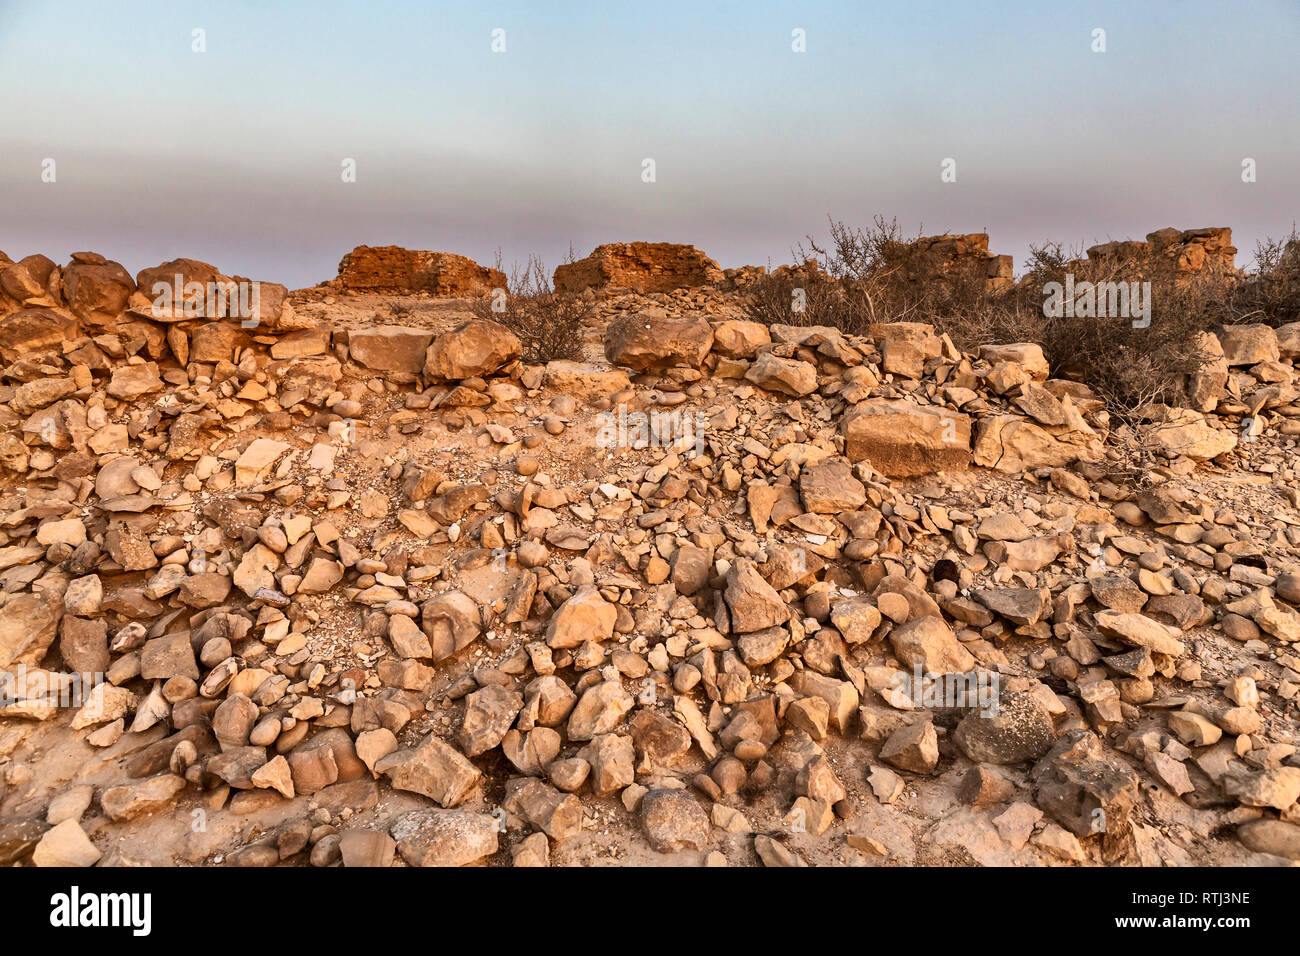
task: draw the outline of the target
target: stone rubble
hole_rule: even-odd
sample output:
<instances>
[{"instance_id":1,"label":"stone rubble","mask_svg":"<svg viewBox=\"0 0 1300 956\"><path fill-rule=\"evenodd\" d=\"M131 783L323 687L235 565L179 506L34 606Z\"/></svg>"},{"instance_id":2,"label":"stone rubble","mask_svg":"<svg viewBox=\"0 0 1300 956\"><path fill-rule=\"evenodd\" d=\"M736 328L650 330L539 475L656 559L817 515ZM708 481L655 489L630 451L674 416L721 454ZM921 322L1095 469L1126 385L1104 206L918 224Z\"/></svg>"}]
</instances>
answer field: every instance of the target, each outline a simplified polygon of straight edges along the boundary
<instances>
[{"instance_id":1,"label":"stone rubble","mask_svg":"<svg viewBox=\"0 0 1300 956\"><path fill-rule=\"evenodd\" d=\"M1198 409L1151 408L1137 424L1116 425L1084 385L1051 379L1041 349L1029 342L964 353L924 323L881 323L859 337L828 328L756 327L715 264L677 248L652 270L636 243L560 269L599 304L591 361L529 367L507 328L464 314L436 329L384 322L334 329L330 299L381 286L478 294L494 277L359 247L331 285L264 301L265 323L203 313L151 315L139 297L155 276L219 277L215 267L183 259L131 276L99 255L0 261L0 585L0 862L87 866L153 861L242 865L550 865L656 857L692 864L1103 863L1283 863L1300 859L1300 758L1295 751L1300 672L1297 328L1237 327L1218 337L1227 370L1219 384L1199 382Z\"/></svg>"}]
</instances>

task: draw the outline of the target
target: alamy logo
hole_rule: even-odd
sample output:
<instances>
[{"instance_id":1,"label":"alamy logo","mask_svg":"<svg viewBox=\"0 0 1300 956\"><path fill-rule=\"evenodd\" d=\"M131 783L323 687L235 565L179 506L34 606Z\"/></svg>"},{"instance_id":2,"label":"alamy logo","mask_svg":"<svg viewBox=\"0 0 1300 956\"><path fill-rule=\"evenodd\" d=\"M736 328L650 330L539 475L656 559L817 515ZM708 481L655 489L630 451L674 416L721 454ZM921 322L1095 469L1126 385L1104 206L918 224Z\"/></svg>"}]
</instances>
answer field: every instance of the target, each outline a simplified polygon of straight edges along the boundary
<instances>
[{"instance_id":1,"label":"alamy logo","mask_svg":"<svg viewBox=\"0 0 1300 956\"><path fill-rule=\"evenodd\" d=\"M1075 283L1073 274L1066 274L1065 283L1047 282L1043 288L1044 295L1043 316L1049 318L1073 317L1132 318L1133 328L1148 328L1151 321L1151 283L1105 281L1096 283L1087 281Z\"/></svg>"},{"instance_id":2,"label":"alamy logo","mask_svg":"<svg viewBox=\"0 0 1300 956\"><path fill-rule=\"evenodd\" d=\"M628 411L626 405L619 404L617 415L609 411L599 413L596 417L598 428L596 439L598 447L607 449L618 448L644 449L648 447L685 449L692 447L698 456L704 453L704 435L709 423L707 418L689 411L651 412Z\"/></svg>"},{"instance_id":3,"label":"alamy logo","mask_svg":"<svg viewBox=\"0 0 1300 956\"><path fill-rule=\"evenodd\" d=\"M976 709L983 718L996 717L1000 711L1000 678L998 673L982 671L939 673L924 672L918 662L912 674L901 672L895 677L892 689L910 698L916 707Z\"/></svg>"},{"instance_id":4,"label":"alamy logo","mask_svg":"<svg viewBox=\"0 0 1300 956\"><path fill-rule=\"evenodd\" d=\"M0 707L7 707L26 702L39 702L61 708L79 708L92 705L86 715L97 717L102 713L102 698L91 691L105 680L103 672L52 672L39 669L28 670L26 664L20 664L13 670L0 670Z\"/></svg>"},{"instance_id":5,"label":"alamy logo","mask_svg":"<svg viewBox=\"0 0 1300 956\"><path fill-rule=\"evenodd\" d=\"M58 928L101 927L131 927L134 936L148 936L151 931L151 893L82 893L75 884L68 893L55 893L51 898L50 926Z\"/></svg>"},{"instance_id":6,"label":"alamy logo","mask_svg":"<svg viewBox=\"0 0 1300 956\"><path fill-rule=\"evenodd\" d=\"M260 283L246 280L201 283L197 281L185 282L183 274L176 274L172 282L158 281L152 286L153 302L153 315L160 318L173 317L178 313L188 317L201 317L210 319L241 318L245 327L256 326L260 312Z\"/></svg>"}]
</instances>

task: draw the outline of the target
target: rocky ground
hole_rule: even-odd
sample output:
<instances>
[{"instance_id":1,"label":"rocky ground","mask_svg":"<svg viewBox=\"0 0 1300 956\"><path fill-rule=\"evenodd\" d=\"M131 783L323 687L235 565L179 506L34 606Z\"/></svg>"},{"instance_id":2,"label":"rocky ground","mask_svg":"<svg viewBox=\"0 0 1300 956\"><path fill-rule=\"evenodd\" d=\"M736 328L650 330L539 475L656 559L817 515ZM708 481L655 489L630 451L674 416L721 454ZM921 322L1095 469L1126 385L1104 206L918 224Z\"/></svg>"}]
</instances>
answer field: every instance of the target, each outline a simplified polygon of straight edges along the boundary
<instances>
[{"instance_id":1,"label":"rocky ground","mask_svg":"<svg viewBox=\"0 0 1300 956\"><path fill-rule=\"evenodd\" d=\"M1243 327L1221 335L1222 358L1191 384L1196 410L1157 408L1121 426L1081 384L1053 380L1032 343L963 353L924 324L879 324L867 336L746 322L743 296L712 287L653 294L594 292L586 361L525 365L508 330L471 317L467 301L309 289L272 299L258 322L147 313L90 260L73 289L27 271L0 284L15 301L1 323L0 664L11 674L0 719L0 861L52 865L867 865L1288 864L1300 858L1300 762L1295 745L1300 669L1300 498L1296 487L1298 328ZM639 427L646 413L663 414L657 434Z\"/></svg>"}]
</instances>

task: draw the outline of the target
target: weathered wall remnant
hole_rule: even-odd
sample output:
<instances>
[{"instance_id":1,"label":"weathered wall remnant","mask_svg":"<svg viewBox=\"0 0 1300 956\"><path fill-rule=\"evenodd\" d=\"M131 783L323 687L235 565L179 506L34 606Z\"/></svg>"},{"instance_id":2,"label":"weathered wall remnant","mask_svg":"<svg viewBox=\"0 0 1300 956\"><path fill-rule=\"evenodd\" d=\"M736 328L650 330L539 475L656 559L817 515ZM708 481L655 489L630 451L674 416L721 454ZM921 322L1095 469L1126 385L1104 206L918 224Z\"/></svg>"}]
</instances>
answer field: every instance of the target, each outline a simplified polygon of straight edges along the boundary
<instances>
[{"instance_id":1,"label":"weathered wall remnant","mask_svg":"<svg viewBox=\"0 0 1300 956\"><path fill-rule=\"evenodd\" d=\"M405 249L399 246L370 247L362 245L345 255L339 265L338 283L344 290L363 292L426 292L439 296L478 296L506 286L506 276L499 270L481 266L470 258L452 253Z\"/></svg>"},{"instance_id":2,"label":"weathered wall remnant","mask_svg":"<svg viewBox=\"0 0 1300 956\"><path fill-rule=\"evenodd\" d=\"M578 292L590 288L625 288L640 292L665 292L680 288L710 285L724 281L725 277L717 263L692 245L665 243L635 242L599 245L586 259L558 266L554 274L554 286L558 292Z\"/></svg>"}]
</instances>

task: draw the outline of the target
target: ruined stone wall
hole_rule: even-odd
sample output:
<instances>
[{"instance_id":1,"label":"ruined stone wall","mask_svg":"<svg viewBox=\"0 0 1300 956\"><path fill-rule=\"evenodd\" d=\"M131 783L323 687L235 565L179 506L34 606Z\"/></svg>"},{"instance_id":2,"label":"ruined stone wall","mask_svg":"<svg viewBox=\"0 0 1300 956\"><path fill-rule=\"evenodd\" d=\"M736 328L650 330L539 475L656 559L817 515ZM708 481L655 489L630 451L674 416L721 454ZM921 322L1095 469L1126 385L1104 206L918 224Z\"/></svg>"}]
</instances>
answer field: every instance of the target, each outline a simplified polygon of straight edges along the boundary
<instances>
[{"instance_id":1,"label":"ruined stone wall","mask_svg":"<svg viewBox=\"0 0 1300 956\"><path fill-rule=\"evenodd\" d=\"M1169 227L1147 234L1145 241L1125 240L1095 245L1087 250L1089 261L1102 267L1143 273L1172 271L1177 279L1186 279L1209 273L1228 275L1234 271L1234 259L1237 249L1232 245L1231 228L1209 227L1182 231Z\"/></svg>"},{"instance_id":2,"label":"ruined stone wall","mask_svg":"<svg viewBox=\"0 0 1300 956\"><path fill-rule=\"evenodd\" d=\"M624 288L639 292L665 292L683 288L717 284L726 279L718 264L694 246L668 243L633 242L600 245L585 259L556 267L553 284L558 292L579 292L589 288Z\"/></svg>"},{"instance_id":3,"label":"ruined stone wall","mask_svg":"<svg viewBox=\"0 0 1300 956\"><path fill-rule=\"evenodd\" d=\"M951 280L961 278L971 278L983 280L986 292L1003 291L1011 286L1013 279L1013 260L1011 256L989 253L989 235L983 233L962 235L948 234L920 238L912 246L921 254L925 269L931 278L938 280Z\"/></svg>"},{"instance_id":4,"label":"ruined stone wall","mask_svg":"<svg viewBox=\"0 0 1300 956\"><path fill-rule=\"evenodd\" d=\"M426 292L439 296L476 296L489 293L493 289L506 287L506 276L499 270L481 266L467 257L451 253L408 249L398 246L372 247L361 245L343 257L339 266L337 284L345 291L370 292Z\"/></svg>"}]
</instances>

